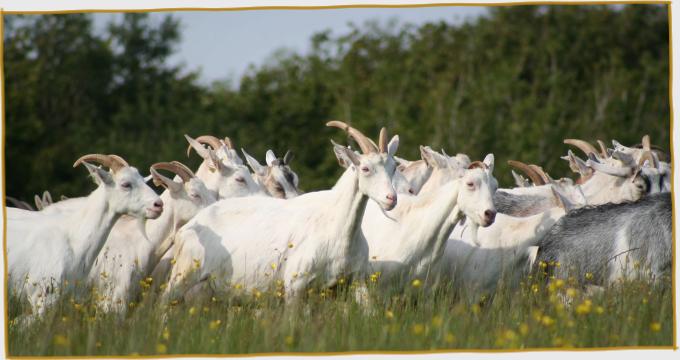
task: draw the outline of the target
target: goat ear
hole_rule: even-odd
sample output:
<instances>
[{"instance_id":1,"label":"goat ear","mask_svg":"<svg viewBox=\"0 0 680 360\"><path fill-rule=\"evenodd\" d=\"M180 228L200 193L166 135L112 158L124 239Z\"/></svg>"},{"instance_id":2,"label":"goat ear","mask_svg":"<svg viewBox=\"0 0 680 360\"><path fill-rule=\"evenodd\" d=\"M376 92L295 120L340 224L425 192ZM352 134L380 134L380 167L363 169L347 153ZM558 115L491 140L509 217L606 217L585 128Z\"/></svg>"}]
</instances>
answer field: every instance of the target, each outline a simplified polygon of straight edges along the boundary
<instances>
[{"instance_id":1,"label":"goat ear","mask_svg":"<svg viewBox=\"0 0 680 360\"><path fill-rule=\"evenodd\" d=\"M575 208L574 204L563 194L560 192L555 184L551 184L551 189L558 205L558 206L562 208L567 212Z\"/></svg>"},{"instance_id":2,"label":"goat ear","mask_svg":"<svg viewBox=\"0 0 680 360\"><path fill-rule=\"evenodd\" d=\"M484 164L487 165L489 172L489 173L493 173L494 167L495 158L493 154L491 153L489 154L487 154L483 161Z\"/></svg>"},{"instance_id":3,"label":"goat ear","mask_svg":"<svg viewBox=\"0 0 680 360\"><path fill-rule=\"evenodd\" d=\"M205 148L202 144L197 141L189 136L185 134L184 136L192 148L205 160L209 160L209 150Z\"/></svg>"},{"instance_id":4,"label":"goat ear","mask_svg":"<svg viewBox=\"0 0 680 360\"><path fill-rule=\"evenodd\" d=\"M34 196L34 200L35 206L38 211L42 210L44 207L44 205L42 199L37 194L35 195Z\"/></svg>"},{"instance_id":5,"label":"goat ear","mask_svg":"<svg viewBox=\"0 0 680 360\"><path fill-rule=\"evenodd\" d=\"M242 152L245 157L247 162L253 170L255 174L259 176L263 176L267 173L265 167L260 164L256 159L251 156L243 149L241 149ZM269 150L268 153L269 155Z\"/></svg>"},{"instance_id":6,"label":"goat ear","mask_svg":"<svg viewBox=\"0 0 680 360\"><path fill-rule=\"evenodd\" d=\"M517 186L520 187L525 187L526 185L526 179L524 179L524 177L518 174L513 170L511 170L511 172Z\"/></svg>"},{"instance_id":7,"label":"goat ear","mask_svg":"<svg viewBox=\"0 0 680 360\"><path fill-rule=\"evenodd\" d=\"M422 160L423 160L427 163L429 167L436 168L446 168L448 165L448 160L442 155L438 153L433 151L429 146L420 146L421 156Z\"/></svg>"},{"instance_id":8,"label":"goat ear","mask_svg":"<svg viewBox=\"0 0 680 360\"><path fill-rule=\"evenodd\" d=\"M398 135L394 135L390 141L387 146L387 152L390 156L394 156L396 154L399 144L399 137Z\"/></svg>"},{"instance_id":9,"label":"goat ear","mask_svg":"<svg viewBox=\"0 0 680 360\"><path fill-rule=\"evenodd\" d=\"M156 186L164 187L173 193L177 193L183 190L183 183L179 183L159 173L155 169L151 168L150 171L153 182Z\"/></svg>"},{"instance_id":10,"label":"goat ear","mask_svg":"<svg viewBox=\"0 0 680 360\"><path fill-rule=\"evenodd\" d=\"M270 148L266 153L266 164L271 167L277 159L274 153Z\"/></svg>"},{"instance_id":11,"label":"goat ear","mask_svg":"<svg viewBox=\"0 0 680 360\"><path fill-rule=\"evenodd\" d=\"M204 150L207 152L207 158L203 158L207 161L209 168L211 172L218 171L224 167L224 165L220 159L215 151L207 149Z\"/></svg>"},{"instance_id":12,"label":"goat ear","mask_svg":"<svg viewBox=\"0 0 680 360\"><path fill-rule=\"evenodd\" d=\"M570 149L567 156L562 158L568 161L571 170L578 173L582 176L587 176L592 170L588 167L584 161L575 155L573 153Z\"/></svg>"},{"instance_id":13,"label":"goat ear","mask_svg":"<svg viewBox=\"0 0 680 360\"><path fill-rule=\"evenodd\" d=\"M114 182L111 173L104 169L88 163L83 161L84 166L85 166L92 177L94 182L98 185L112 185Z\"/></svg>"},{"instance_id":14,"label":"goat ear","mask_svg":"<svg viewBox=\"0 0 680 360\"><path fill-rule=\"evenodd\" d=\"M336 143L331 140L333 144L334 148L334 152L341 166L347 165L343 167L348 167L351 165L358 166L360 162L359 156L355 152L348 148L343 146Z\"/></svg>"}]
</instances>

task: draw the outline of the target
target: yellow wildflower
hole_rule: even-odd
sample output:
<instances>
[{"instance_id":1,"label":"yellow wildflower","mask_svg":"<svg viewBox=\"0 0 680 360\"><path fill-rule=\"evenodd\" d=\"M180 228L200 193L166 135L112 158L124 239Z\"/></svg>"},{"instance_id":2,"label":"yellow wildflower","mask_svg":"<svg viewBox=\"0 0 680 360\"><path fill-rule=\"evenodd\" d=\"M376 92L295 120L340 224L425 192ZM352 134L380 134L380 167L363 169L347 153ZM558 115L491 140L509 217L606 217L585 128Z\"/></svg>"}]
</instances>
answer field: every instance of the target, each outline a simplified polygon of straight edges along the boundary
<instances>
[{"instance_id":1,"label":"yellow wildflower","mask_svg":"<svg viewBox=\"0 0 680 360\"><path fill-rule=\"evenodd\" d=\"M590 313L591 309L592 302L589 300L585 300L585 301L576 307L576 314L580 315L584 315Z\"/></svg>"},{"instance_id":2,"label":"yellow wildflower","mask_svg":"<svg viewBox=\"0 0 680 360\"><path fill-rule=\"evenodd\" d=\"M566 295L571 298L573 298L577 296L577 290L573 288L568 288L566 291Z\"/></svg>"},{"instance_id":3,"label":"yellow wildflower","mask_svg":"<svg viewBox=\"0 0 680 360\"><path fill-rule=\"evenodd\" d=\"M55 335L53 339L54 344L57 346L68 346L70 343L69 339L66 336L62 335Z\"/></svg>"},{"instance_id":4,"label":"yellow wildflower","mask_svg":"<svg viewBox=\"0 0 680 360\"><path fill-rule=\"evenodd\" d=\"M588 271L585 275L585 279L588 280L592 280L593 278L593 274L589 272Z\"/></svg>"},{"instance_id":5,"label":"yellow wildflower","mask_svg":"<svg viewBox=\"0 0 680 360\"><path fill-rule=\"evenodd\" d=\"M415 288L419 288L421 285L421 281L419 279L415 279L413 280L411 285Z\"/></svg>"},{"instance_id":6,"label":"yellow wildflower","mask_svg":"<svg viewBox=\"0 0 680 360\"><path fill-rule=\"evenodd\" d=\"M503 334L503 336L506 340L511 341L515 340L517 337L516 333L512 330L508 329Z\"/></svg>"},{"instance_id":7,"label":"yellow wildflower","mask_svg":"<svg viewBox=\"0 0 680 360\"><path fill-rule=\"evenodd\" d=\"M550 317L546 315L544 315L541 319L541 323L545 326L552 326L555 322L555 320Z\"/></svg>"},{"instance_id":8,"label":"yellow wildflower","mask_svg":"<svg viewBox=\"0 0 680 360\"><path fill-rule=\"evenodd\" d=\"M167 341L170 337L170 333L167 327L165 327L162 333L162 338Z\"/></svg>"},{"instance_id":9,"label":"yellow wildflower","mask_svg":"<svg viewBox=\"0 0 680 360\"><path fill-rule=\"evenodd\" d=\"M412 328L412 331L414 335L419 335L423 333L425 329L424 325L420 324L414 324Z\"/></svg>"},{"instance_id":10,"label":"yellow wildflower","mask_svg":"<svg viewBox=\"0 0 680 360\"><path fill-rule=\"evenodd\" d=\"M654 332L659 332L661 329L661 324L658 322L652 322L650 325L650 330Z\"/></svg>"},{"instance_id":11,"label":"yellow wildflower","mask_svg":"<svg viewBox=\"0 0 680 360\"><path fill-rule=\"evenodd\" d=\"M386 310L385 314L386 318L391 319L395 316L394 315L392 311L390 310Z\"/></svg>"},{"instance_id":12,"label":"yellow wildflower","mask_svg":"<svg viewBox=\"0 0 680 360\"><path fill-rule=\"evenodd\" d=\"M529 327L528 324L524 323L522 323L521 325L520 323L519 330L520 334L525 335L527 335L529 331Z\"/></svg>"},{"instance_id":13,"label":"yellow wildflower","mask_svg":"<svg viewBox=\"0 0 680 360\"><path fill-rule=\"evenodd\" d=\"M455 342L456 338L455 337L452 333L448 332L445 336L444 338L445 342L450 344L451 343Z\"/></svg>"},{"instance_id":14,"label":"yellow wildflower","mask_svg":"<svg viewBox=\"0 0 680 360\"><path fill-rule=\"evenodd\" d=\"M167 351L167 346L164 344L160 343L156 345L156 352L160 354L165 354Z\"/></svg>"},{"instance_id":15,"label":"yellow wildflower","mask_svg":"<svg viewBox=\"0 0 680 360\"><path fill-rule=\"evenodd\" d=\"M196 312L196 308L192 306L189 310L188 313L189 311L189 315L194 315Z\"/></svg>"},{"instance_id":16,"label":"yellow wildflower","mask_svg":"<svg viewBox=\"0 0 680 360\"><path fill-rule=\"evenodd\" d=\"M276 270L277 266L277 264L275 263L271 263L270 266L273 270Z\"/></svg>"},{"instance_id":17,"label":"yellow wildflower","mask_svg":"<svg viewBox=\"0 0 680 360\"><path fill-rule=\"evenodd\" d=\"M286 336L285 340L285 344L289 346L293 345L294 341L294 340L293 336Z\"/></svg>"},{"instance_id":18,"label":"yellow wildflower","mask_svg":"<svg viewBox=\"0 0 680 360\"><path fill-rule=\"evenodd\" d=\"M441 317L439 316L434 316L432 320L432 324L437 327L441 326L443 323L443 321Z\"/></svg>"},{"instance_id":19,"label":"yellow wildflower","mask_svg":"<svg viewBox=\"0 0 680 360\"><path fill-rule=\"evenodd\" d=\"M602 314L603 314L605 310L604 309L602 306L597 306L595 310L596 313L601 315Z\"/></svg>"},{"instance_id":20,"label":"yellow wildflower","mask_svg":"<svg viewBox=\"0 0 680 360\"><path fill-rule=\"evenodd\" d=\"M221 320L214 320L209 323L209 327L211 330L215 330L221 323Z\"/></svg>"}]
</instances>

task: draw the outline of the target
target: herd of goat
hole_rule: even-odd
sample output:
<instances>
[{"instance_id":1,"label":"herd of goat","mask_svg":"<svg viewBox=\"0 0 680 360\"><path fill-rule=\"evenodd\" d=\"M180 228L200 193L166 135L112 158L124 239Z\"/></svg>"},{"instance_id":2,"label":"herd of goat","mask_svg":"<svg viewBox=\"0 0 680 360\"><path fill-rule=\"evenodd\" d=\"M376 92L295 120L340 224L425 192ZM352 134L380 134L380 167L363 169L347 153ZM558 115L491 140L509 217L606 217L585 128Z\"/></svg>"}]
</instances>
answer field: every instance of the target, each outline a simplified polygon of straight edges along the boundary
<instances>
[{"instance_id":1,"label":"herd of goat","mask_svg":"<svg viewBox=\"0 0 680 360\"><path fill-rule=\"evenodd\" d=\"M379 286L407 286L417 280L427 286L445 284L477 294L492 294L501 279L510 287L539 264L558 264L551 271L558 277L573 276L600 287L626 277L645 275L655 279L671 272L671 169L667 155L652 145L646 135L640 144L628 147L613 140L613 149L598 141L599 149L582 140L564 140L585 153L585 161L570 150L565 158L579 179L552 179L541 167L510 160L509 164L526 175L513 174L517 187L500 189L493 175L494 157L491 153L481 161L473 161L465 154L450 155L420 146L422 160L410 161L395 157L400 137L388 138L383 127L377 143L344 122L330 121L327 126L340 128L353 138L360 151L330 141L339 164L346 169L332 189L300 194L297 176L290 166L292 153L279 158L269 149L264 165L242 150L251 171L245 166L229 138L185 136L190 147L204 160L195 173L177 161L155 163L147 179L118 155L89 154L78 159L73 166L84 165L98 187L87 196L52 202L50 196L36 197L37 211L24 202L8 198L16 207L7 207L7 249L10 292L30 305L32 316L42 315L58 298L60 293L80 284L90 284L106 294L101 299L108 310L124 312L150 282L159 286L161 303L240 293L246 296L276 288L287 301L297 299L312 287L325 288L379 274ZM149 179L165 190L160 196L146 184Z\"/></svg>"}]
</instances>

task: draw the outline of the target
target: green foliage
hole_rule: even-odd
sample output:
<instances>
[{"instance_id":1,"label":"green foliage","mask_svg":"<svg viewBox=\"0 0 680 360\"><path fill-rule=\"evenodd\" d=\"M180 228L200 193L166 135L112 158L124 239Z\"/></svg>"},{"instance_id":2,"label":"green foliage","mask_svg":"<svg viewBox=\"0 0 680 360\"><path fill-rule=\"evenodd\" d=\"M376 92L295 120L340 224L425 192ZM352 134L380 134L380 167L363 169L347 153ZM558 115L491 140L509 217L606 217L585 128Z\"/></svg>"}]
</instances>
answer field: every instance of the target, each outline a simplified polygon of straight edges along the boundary
<instances>
[{"instance_id":1,"label":"green foliage","mask_svg":"<svg viewBox=\"0 0 680 360\"><path fill-rule=\"evenodd\" d=\"M86 152L118 153L144 171L152 162L178 159L196 167L197 158L185 159L182 134L228 136L258 158L270 147L278 154L291 148L297 155L293 168L299 173L303 190L330 188L342 170L333 157L328 138L346 142L346 135L323 125L329 119L346 120L374 138L382 125L401 136L400 156L411 159L419 158L418 145L429 145L452 153L463 152L478 160L491 151L497 155L496 175L502 186L512 186L506 160L515 159L540 165L555 177L569 175L567 164L558 158L567 151L563 138L617 140L625 144L638 144L642 135L651 134L652 142L670 151L668 20L667 6L630 5L617 8L609 6L522 6L491 8L489 15L459 26L441 22L414 27L393 22L385 24L369 23L340 35L328 30L313 35L309 54L278 53L263 66L250 69L241 79L237 89L220 82L207 87L198 84L196 75L165 63L179 40L178 22L170 17L155 25L146 15L128 14L120 23L112 24L104 35L94 34L88 15L7 16L5 41L8 194L25 199L47 188L55 195L84 195L87 183L83 172L69 168L72 161Z\"/></svg>"},{"instance_id":2,"label":"green foliage","mask_svg":"<svg viewBox=\"0 0 680 360\"><path fill-rule=\"evenodd\" d=\"M225 354L281 352L408 351L427 351L451 349L506 349L631 346L673 346L673 304L670 277L654 283L639 279L617 283L598 293L590 294L571 279L554 279L549 282L528 278L519 289L500 288L493 298L484 298L480 303L469 301L463 292L457 292L447 286L433 289L413 283L405 289L395 288L382 293L376 286L382 281L378 277L368 281L367 301L359 303L355 300L354 286L340 286L333 291L312 289L301 302L286 305L275 289L261 293L234 287L230 293L251 295L248 300L212 297L205 302L171 304L166 307L158 305L152 292L146 293L141 301L129 304L129 315L123 316L99 311L95 297L81 299L64 296L58 306L38 321L27 326L13 318L9 326L9 355L30 356L194 354ZM10 308L19 309L17 301L11 301Z\"/></svg>"}]
</instances>

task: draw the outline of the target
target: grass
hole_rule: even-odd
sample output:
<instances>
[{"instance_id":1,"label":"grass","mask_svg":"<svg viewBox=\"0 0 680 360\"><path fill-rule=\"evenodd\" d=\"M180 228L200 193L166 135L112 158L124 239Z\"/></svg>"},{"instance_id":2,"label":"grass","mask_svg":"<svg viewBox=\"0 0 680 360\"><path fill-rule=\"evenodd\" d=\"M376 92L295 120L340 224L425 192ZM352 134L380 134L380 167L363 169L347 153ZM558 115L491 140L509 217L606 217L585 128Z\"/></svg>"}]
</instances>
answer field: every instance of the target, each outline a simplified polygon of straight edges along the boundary
<instances>
[{"instance_id":1,"label":"grass","mask_svg":"<svg viewBox=\"0 0 680 360\"><path fill-rule=\"evenodd\" d=\"M452 349L517 349L559 347L672 346L673 312L670 278L653 283L640 280L620 282L592 295L572 279L553 279L547 282L528 278L516 289L499 288L494 297L468 301L466 295L449 288L430 289L415 281L405 289L378 290L379 277L369 278L368 303L357 303L352 284L332 291L311 291L296 304L286 306L275 289L268 293L250 294L247 300L213 298L203 303L181 303L164 307L158 306L151 291L137 303L128 304L130 311L124 316L102 313L96 305L95 296L79 300L66 296L40 320L24 327L11 319L9 329L9 352L12 356L27 355L93 355L226 354L284 352L405 351L422 351ZM16 299L10 299L11 316L25 310Z\"/></svg>"}]
</instances>

